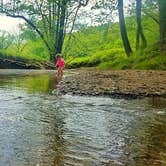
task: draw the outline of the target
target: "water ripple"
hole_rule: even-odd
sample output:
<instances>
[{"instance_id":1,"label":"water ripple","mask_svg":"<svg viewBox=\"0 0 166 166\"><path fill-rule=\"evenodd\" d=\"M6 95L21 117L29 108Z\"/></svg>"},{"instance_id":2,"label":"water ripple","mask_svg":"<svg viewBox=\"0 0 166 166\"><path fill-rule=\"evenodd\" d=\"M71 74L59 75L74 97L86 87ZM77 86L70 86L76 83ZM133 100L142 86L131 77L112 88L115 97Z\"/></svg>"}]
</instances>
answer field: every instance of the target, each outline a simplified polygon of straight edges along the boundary
<instances>
[{"instance_id":1,"label":"water ripple","mask_svg":"<svg viewBox=\"0 0 166 166\"><path fill-rule=\"evenodd\" d=\"M14 71L8 71L7 75L3 74L0 85L0 166L6 166L10 165L15 166L59 166L63 165L70 166L91 166L124 165L166 165L166 111L164 103L165 99L157 98L147 98L139 100L132 100L114 99L103 97L86 97L65 95L58 96L50 93L54 83L52 77L52 73L40 73L37 78L33 76L33 71L27 73L26 71L18 72L15 76Z\"/></svg>"}]
</instances>

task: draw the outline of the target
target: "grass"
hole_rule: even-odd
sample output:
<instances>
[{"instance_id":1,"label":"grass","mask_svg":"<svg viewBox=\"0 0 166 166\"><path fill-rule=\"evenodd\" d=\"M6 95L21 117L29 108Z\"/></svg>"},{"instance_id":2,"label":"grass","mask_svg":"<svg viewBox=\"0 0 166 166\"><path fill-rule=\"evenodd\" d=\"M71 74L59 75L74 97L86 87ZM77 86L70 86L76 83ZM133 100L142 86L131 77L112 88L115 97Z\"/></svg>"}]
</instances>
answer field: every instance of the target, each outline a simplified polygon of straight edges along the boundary
<instances>
[{"instance_id":1,"label":"grass","mask_svg":"<svg viewBox=\"0 0 166 166\"><path fill-rule=\"evenodd\" d=\"M67 66L70 68L77 68L83 66L87 66L85 67L92 66L96 66L100 69L111 69L115 70L120 69L145 69L150 70L148 69L158 70L158 69L162 70L166 70L166 59L165 52L160 52L157 47L153 47L153 46L143 50L139 50L134 53L129 57L127 57L123 50L124 49L111 49L106 51L102 51L92 54L91 56L85 57L76 58L67 62Z\"/></svg>"}]
</instances>

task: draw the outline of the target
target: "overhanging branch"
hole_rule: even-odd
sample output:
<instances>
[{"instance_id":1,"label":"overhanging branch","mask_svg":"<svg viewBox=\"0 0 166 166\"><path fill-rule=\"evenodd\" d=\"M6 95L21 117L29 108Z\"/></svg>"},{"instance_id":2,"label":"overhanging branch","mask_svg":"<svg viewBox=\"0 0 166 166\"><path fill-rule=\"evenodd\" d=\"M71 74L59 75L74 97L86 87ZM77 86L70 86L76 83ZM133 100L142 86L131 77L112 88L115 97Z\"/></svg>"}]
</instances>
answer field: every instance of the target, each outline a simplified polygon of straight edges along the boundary
<instances>
[{"instance_id":1,"label":"overhanging branch","mask_svg":"<svg viewBox=\"0 0 166 166\"><path fill-rule=\"evenodd\" d=\"M8 16L14 18L18 18L22 19L26 22L36 31L43 41L49 51L51 52L51 49L48 44L44 37L44 36L41 32L30 20L25 17L21 15L14 15L7 13L6 12L6 16Z\"/></svg>"}]
</instances>

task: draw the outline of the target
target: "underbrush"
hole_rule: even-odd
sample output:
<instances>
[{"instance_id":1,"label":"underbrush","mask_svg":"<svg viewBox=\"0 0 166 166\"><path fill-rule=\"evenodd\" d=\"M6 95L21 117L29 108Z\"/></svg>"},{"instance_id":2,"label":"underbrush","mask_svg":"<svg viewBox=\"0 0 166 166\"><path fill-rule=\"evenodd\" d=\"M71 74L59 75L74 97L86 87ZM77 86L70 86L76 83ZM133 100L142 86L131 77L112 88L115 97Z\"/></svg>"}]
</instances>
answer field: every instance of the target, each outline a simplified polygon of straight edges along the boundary
<instances>
[{"instance_id":1,"label":"underbrush","mask_svg":"<svg viewBox=\"0 0 166 166\"><path fill-rule=\"evenodd\" d=\"M68 68L88 67L96 66L100 69L112 69L116 70L121 69L145 69L150 70L148 69L159 70L166 70L166 58L165 53L164 51L160 51L159 48L154 45L154 46L149 47L144 50L138 50L128 57L125 54L123 49L112 49L104 51L97 52L90 55L86 57L77 58L73 59L69 59L67 60L67 64Z\"/></svg>"},{"instance_id":2,"label":"underbrush","mask_svg":"<svg viewBox=\"0 0 166 166\"><path fill-rule=\"evenodd\" d=\"M107 62L111 62L115 60L117 55L125 56L125 54L123 50L124 49L111 49L107 50L104 50L92 53L91 55L85 57L73 58L67 59L67 67L70 68L75 68L84 66L85 67L99 66L101 64Z\"/></svg>"},{"instance_id":3,"label":"underbrush","mask_svg":"<svg viewBox=\"0 0 166 166\"><path fill-rule=\"evenodd\" d=\"M37 42L29 41L27 45L20 45L20 48L19 48L14 45L6 49L4 49L0 50L0 53L5 57L11 57L33 60L44 61L48 61L49 59L49 54L46 48L44 47L43 46L42 42L40 41Z\"/></svg>"}]
</instances>

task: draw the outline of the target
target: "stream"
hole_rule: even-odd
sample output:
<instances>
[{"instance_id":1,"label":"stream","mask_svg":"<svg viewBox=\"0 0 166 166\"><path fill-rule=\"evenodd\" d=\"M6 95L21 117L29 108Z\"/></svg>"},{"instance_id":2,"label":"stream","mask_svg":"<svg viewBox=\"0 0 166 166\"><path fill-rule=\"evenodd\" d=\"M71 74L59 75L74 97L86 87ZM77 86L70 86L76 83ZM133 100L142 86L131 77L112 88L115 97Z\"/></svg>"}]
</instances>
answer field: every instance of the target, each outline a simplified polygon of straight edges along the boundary
<instances>
[{"instance_id":1,"label":"stream","mask_svg":"<svg viewBox=\"0 0 166 166\"><path fill-rule=\"evenodd\" d=\"M166 165L166 98L155 97L129 100L123 99L115 99L104 97L75 96L68 94L63 96L56 87L56 71L28 70L5 70L0 70L0 166L90 166L121 166L126 165L137 166L162 166ZM69 72L68 74L73 74Z\"/></svg>"}]
</instances>

